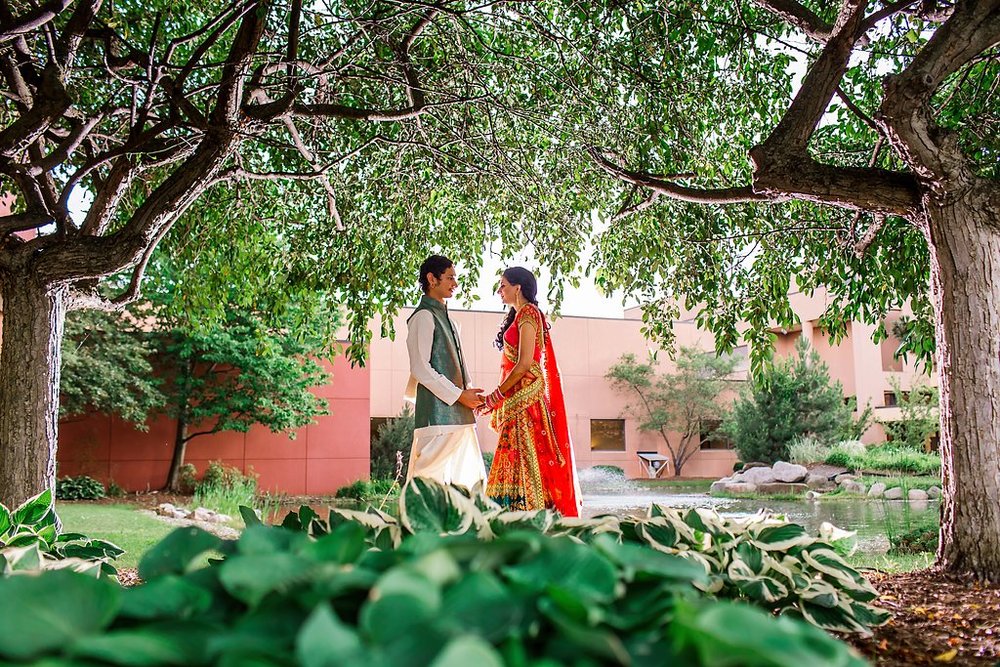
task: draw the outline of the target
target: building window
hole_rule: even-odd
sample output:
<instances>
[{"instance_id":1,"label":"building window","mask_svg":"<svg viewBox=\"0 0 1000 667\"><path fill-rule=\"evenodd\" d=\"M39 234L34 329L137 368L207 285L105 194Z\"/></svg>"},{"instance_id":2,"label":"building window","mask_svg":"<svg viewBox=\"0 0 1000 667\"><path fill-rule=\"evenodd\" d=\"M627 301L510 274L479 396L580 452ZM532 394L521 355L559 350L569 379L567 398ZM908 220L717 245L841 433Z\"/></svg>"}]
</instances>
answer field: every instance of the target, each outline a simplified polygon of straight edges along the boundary
<instances>
[{"instance_id":1,"label":"building window","mask_svg":"<svg viewBox=\"0 0 1000 667\"><path fill-rule=\"evenodd\" d=\"M899 399L908 400L910 392L908 391L901 391L898 396L897 393L893 391L886 391L884 394L884 407L899 407Z\"/></svg>"},{"instance_id":2,"label":"building window","mask_svg":"<svg viewBox=\"0 0 1000 667\"><path fill-rule=\"evenodd\" d=\"M702 420L700 427L700 449L728 450L733 448L733 442L719 432L722 423L721 420Z\"/></svg>"},{"instance_id":3,"label":"building window","mask_svg":"<svg viewBox=\"0 0 1000 667\"><path fill-rule=\"evenodd\" d=\"M625 451L625 421L621 419L591 419L591 451Z\"/></svg>"}]
</instances>

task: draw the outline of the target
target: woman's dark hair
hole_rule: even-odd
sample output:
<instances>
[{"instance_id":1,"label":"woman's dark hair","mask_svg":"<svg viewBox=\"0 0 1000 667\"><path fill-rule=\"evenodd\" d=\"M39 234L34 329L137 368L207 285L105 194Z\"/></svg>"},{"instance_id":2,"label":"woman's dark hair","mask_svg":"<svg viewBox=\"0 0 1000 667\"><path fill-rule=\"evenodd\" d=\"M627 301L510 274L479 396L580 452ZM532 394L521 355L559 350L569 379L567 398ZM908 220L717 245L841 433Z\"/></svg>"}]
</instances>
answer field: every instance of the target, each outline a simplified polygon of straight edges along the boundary
<instances>
[{"instance_id":1,"label":"woman's dark hair","mask_svg":"<svg viewBox=\"0 0 1000 667\"><path fill-rule=\"evenodd\" d=\"M532 272L522 267L512 267L505 270L502 274L509 284L521 286L521 295L527 302L537 306L537 280ZM504 342L503 338L505 332L513 322L516 316L516 309L511 307L507 314L505 319L501 326L495 342L498 349L502 350Z\"/></svg>"},{"instance_id":2,"label":"woman's dark hair","mask_svg":"<svg viewBox=\"0 0 1000 667\"><path fill-rule=\"evenodd\" d=\"M427 276L428 273L433 274L436 278L440 278L445 271L453 266L453 262L446 257L439 255L430 255L421 265L419 271L419 282L423 292L426 294L429 290L430 286Z\"/></svg>"}]
</instances>

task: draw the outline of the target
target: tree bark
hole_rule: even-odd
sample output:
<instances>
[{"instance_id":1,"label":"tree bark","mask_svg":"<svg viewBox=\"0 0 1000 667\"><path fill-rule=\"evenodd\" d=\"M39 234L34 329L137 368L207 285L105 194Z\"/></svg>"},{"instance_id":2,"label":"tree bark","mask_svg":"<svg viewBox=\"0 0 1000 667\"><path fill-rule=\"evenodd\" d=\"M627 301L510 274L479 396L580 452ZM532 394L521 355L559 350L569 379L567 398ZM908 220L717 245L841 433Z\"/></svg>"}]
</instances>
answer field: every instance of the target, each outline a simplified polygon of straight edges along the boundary
<instances>
[{"instance_id":1,"label":"tree bark","mask_svg":"<svg viewBox=\"0 0 1000 667\"><path fill-rule=\"evenodd\" d=\"M188 426L186 419L186 415L182 412L178 417L175 441L172 458L165 487L167 490L175 492L179 491L179 472L181 467L184 463L186 453Z\"/></svg>"},{"instance_id":2,"label":"tree bark","mask_svg":"<svg viewBox=\"0 0 1000 667\"><path fill-rule=\"evenodd\" d=\"M946 201L929 201L926 207L931 261L932 296L935 305L938 372L940 376L940 442L943 464L942 472L944 489L938 564L948 571L973 575L981 579L1000 581L1000 417L998 410L1000 395L1000 226L982 185L978 194L973 187L957 193L951 189Z\"/></svg>"},{"instance_id":3,"label":"tree bark","mask_svg":"<svg viewBox=\"0 0 1000 667\"><path fill-rule=\"evenodd\" d=\"M61 345L65 313L65 288L43 285L24 273L4 272L0 277L0 295L3 309L2 336L0 343L0 501L11 509L30 497L55 486Z\"/></svg>"}]
</instances>

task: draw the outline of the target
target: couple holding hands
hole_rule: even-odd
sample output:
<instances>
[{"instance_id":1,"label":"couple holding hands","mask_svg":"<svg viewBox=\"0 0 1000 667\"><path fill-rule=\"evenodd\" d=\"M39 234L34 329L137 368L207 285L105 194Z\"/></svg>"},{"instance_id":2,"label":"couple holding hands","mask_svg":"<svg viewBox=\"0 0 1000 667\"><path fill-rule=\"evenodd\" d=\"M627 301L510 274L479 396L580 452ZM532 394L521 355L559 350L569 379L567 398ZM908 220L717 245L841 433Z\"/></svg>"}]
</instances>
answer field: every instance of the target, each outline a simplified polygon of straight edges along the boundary
<instances>
[{"instance_id":1,"label":"couple holding hands","mask_svg":"<svg viewBox=\"0 0 1000 667\"><path fill-rule=\"evenodd\" d=\"M426 477L471 488L485 479L487 495L509 510L553 509L565 516L579 516L580 497L561 383L546 319L537 305L537 283L534 275L525 268L513 267L502 272L498 294L509 309L495 342L501 353L501 382L489 394L470 386L458 331L448 312L446 301L459 287L452 261L434 254L421 264L419 280L424 294L408 322L407 347L411 371L406 397L415 402L415 428L407 478ZM476 414L488 414L500 439L487 477L475 427Z\"/></svg>"}]
</instances>

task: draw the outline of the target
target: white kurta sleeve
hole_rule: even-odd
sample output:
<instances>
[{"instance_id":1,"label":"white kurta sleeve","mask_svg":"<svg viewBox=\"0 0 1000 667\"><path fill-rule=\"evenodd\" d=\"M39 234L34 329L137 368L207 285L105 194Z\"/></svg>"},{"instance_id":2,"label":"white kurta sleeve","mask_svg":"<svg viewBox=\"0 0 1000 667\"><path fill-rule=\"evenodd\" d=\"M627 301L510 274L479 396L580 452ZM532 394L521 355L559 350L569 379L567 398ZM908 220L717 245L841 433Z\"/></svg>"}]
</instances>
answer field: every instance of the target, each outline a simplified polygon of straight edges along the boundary
<instances>
[{"instance_id":1,"label":"white kurta sleeve","mask_svg":"<svg viewBox=\"0 0 1000 667\"><path fill-rule=\"evenodd\" d=\"M418 383L423 385L438 398L448 405L453 405L461 395L463 389L458 387L447 378L432 367L430 363L435 324L433 315L425 309L414 314L410 319L408 324L407 345L411 375Z\"/></svg>"}]
</instances>

